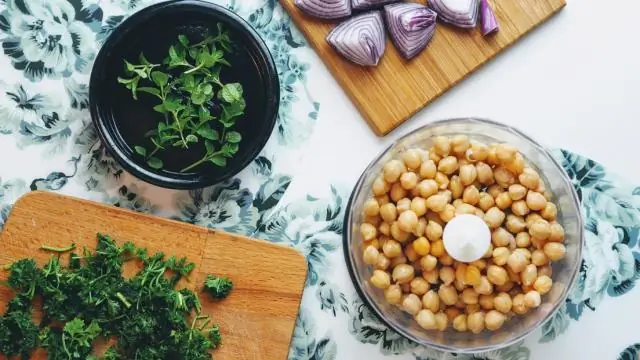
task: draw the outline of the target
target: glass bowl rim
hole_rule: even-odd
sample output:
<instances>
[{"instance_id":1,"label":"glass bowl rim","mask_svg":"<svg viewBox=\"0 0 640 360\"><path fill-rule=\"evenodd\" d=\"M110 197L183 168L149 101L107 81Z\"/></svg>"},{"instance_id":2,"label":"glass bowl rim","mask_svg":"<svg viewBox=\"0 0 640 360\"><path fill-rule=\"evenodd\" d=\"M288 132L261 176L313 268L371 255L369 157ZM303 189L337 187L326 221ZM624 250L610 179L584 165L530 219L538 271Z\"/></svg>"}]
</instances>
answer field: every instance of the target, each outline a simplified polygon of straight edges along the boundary
<instances>
[{"instance_id":1,"label":"glass bowl rim","mask_svg":"<svg viewBox=\"0 0 640 360\"><path fill-rule=\"evenodd\" d=\"M356 274L355 267L354 251L351 251L350 242L352 230L353 203L357 194L362 191L365 179L376 164L395 147L412 136L418 134L426 129L435 127L440 125L457 124L461 121L469 121L492 126L514 133L528 142L547 160L559 171L560 175L567 184L571 184L572 182L565 170L554 158L549 151L524 132L506 124L485 118L471 116L463 117L449 118L433 121L409 131L399 137L377 154L360 175L349 197L345 210L342 239L343 251L348 272L357 294L363 302L375 315L382 323L405 338L423 346L429 347L439 351L471 354L497 350L510 346L522 340L549 320L565 303L571 290L576 282L583 256L584 240L584 220L578 195L574 187L570 186L570 195L573 207L578 210L576 214L578 229L577 260L571 271L569 284L565 286L561 295L548 313L544 317L512 339L493 345L483 345L468 347L458 347L438 344L427 339L416 337L402 327L388 321L383 313L369 293L365 292L360 279Z\"/></svg>"}]
</instances>

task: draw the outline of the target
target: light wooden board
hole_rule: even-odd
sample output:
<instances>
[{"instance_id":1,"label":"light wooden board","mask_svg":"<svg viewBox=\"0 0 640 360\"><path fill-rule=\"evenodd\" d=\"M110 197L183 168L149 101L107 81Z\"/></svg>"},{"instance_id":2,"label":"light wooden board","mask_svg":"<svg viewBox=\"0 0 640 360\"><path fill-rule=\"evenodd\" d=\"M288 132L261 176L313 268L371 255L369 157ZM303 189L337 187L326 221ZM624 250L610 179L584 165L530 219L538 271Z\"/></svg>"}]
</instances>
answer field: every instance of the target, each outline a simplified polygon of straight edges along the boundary
<instances>
[{"instance_id":1,"label":"light wooden board","mask_svg":"<svg viewBox=\"0 0 640 360\"><path fill-rule=\"evenodd\" d=\"M478 29L470 31L458 29L439 23L433 40L421 54L409 61L404 60L393 46L388 35L385 53L378 66L373 68L360 67L345 60L334 51L325 41L325 37L338 22L318 20L303 14L294 4L294 0L280 0L285 9L289 12L293 20L377 135L385 135L496 55L534 28L542 23L565 6L565 0L489 0L493 6L501 28L499 32L489 37L483 37Z\"/></svg>"},{"instance_id":2,"label":"light wooden board","mask_svg":"<svg viewBox=\"0 0 640 360\"><path fill-rule=\"evenodd\" d=\"M85 246L95 248L97 232L110 235L120 243L130 240L140 247L147 247L151 253L161 251L168 255L186 256L197 265L196 270L184 283L187 288L199 290L205 276L210 273L228 276L234 283L234 289L227 299L215 303L202 293L203 313L210 316L220 325L223 336L223 346L214 352L216 360L284 360L287 356L307 272L307 263L303 256L294 250L263 241L134 212L47 192L31 192L19 199L13 209L0 237L0 266L25 257L34 257L39 265L46 263L52 254L39 250L41 245L64 246L74 241L79 248ZM6 287L0 287L0 311L4 312L8 300L13 296ZM33 359L45 359L43 352L39 351ZM0 280L6 280L7 272L1 271Z\"/></svg>"}]
</instances>

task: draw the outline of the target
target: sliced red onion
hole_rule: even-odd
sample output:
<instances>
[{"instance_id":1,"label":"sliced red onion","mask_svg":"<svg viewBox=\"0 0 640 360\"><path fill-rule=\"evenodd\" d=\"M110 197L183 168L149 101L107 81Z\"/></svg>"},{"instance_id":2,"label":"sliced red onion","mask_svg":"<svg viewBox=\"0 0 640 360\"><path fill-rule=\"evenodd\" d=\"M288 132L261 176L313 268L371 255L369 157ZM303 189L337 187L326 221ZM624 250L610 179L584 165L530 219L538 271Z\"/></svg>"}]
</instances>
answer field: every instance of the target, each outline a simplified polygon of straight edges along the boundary
<instances>
[{"instance_id":1,"label":"sliced red onion","mask_svg":"<svg viewBox=\"0 0 640 360\"><path fill-rule=\"evenodd\" d=\"M477 25L479 0L429 0L429 6L438 13L439 19L454 26L462 28L473 28Z\"/></svg>"},{"instance_id":2,"label":"sliced red onion","mask_svg":"<svg viewBox=\"0 0 640 360\"><path fill-rule=\"evenodd\" d=\"M480 0L480 11L481 25L482 35L486 36L499 30L499 25L496 18L495 14L491 6L487 0Z\"/></svg>"},{"instance_id":3,"label":"sliced red onion","mask_svg":"<svg viewBox=\"0 0 640 360\"><path fill-rule=\"evenodd\" d=\"M383 20L381 11L370 11L350 18L337 25L327 36L326 40L338 53L351 62L364 66L376 66L384 53L386 40Z\"/></svg>"},{"instance_id":4,"label":"sliced red onion","mask_svg":"<svg viewBox=\"0 0 640 360\"><path fill-rule=\"evenodd\" d=\"M294 0L294 4L301 10L311 16L323 19L334 19L343 18L351 15L351 0Z\"/></svg>"},{"instance_id":5,"label":"sliced red onion","mask_svg":"<svg viewBox=\"0 0 640 360\"><path fill-rule=\"evenodd\" d=\"M419 54L428 44L433 37L435 32L437 15L435 12L423 5L415 3L401 3L384 6L385 16L391 39L402 56L407 60L412 58Z\"/></svg>"},{"instance_id":6,"label":"sliced red onion","mask_svg":"<svg viewBox=\"0 0 640 360\"><path fill-rule=\"evenodd\" d=\"M399 1L401 0L351 0L352 9L357 10L367 10L382 6L388 4Z\"/></svg>"}]
</instances>

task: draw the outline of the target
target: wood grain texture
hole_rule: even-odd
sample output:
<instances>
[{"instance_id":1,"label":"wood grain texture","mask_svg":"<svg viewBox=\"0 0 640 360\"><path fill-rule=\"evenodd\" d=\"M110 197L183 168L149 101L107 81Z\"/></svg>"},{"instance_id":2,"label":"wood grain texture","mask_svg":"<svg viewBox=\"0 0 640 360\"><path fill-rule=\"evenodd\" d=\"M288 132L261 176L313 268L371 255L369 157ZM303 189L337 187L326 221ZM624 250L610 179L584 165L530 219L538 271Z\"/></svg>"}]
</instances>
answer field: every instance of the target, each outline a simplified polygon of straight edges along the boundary
<instances>
[{"instance_id":1,"label":"wood grain texture","mask_svg":"<svg viewBox=\"0 0 640 360\"><path fill-rule=\"evenodd\" d=\"M294 22L320 57L374 131L379 136L385 135L496 55L505 49L531 30L545 21L565 6L565 0L490 0L501 28L499 32L488 37L483 37L478 29L470 31L457 29L443 24L438 24L435 36L426 49L414 59L407 61L402 58L387 36L386 51L377 67L367 68L356 65L345 60L332 49L325 41L326 36L337 22L319 20L306 15L294 5L294 0L279 0L291 16Z\"/></svg>"},{"instance_id":2,"label":"wood grain texture","mask_svg":"<svg viewBox=\"0 0 640 360\"><path fill-rule=\"evenodd\" d=\"M151 253L162 251L168 255L185 256L196 265L196 271L181 284L186 287L198 291L206 274L212 273L228 276L234 281L234 289L229 297L223 301L214 303L202 293L203 313L211 316L221 327L224 345L214 352L216 360L284 360L287 356L307 273L307 263L303 256L293 249L242 236L209 229L47 192L31 192L20 198L13 208L0 237L0 266L27 257L34 257L40 266L47 262L51 254L40 250L40 245L65 246L74 241L79 248L85 246L95 249L97 232L110 235L120 244L130 240L140 247L147 247ZM0 311L4 312L7 302L14 295L5 287L0 287ZM42 350L32 356L37 360L46 358ZM7 272L1 271L0 280L6 280ZM125 269L132 272L136 269Z\"/></svg>"}]
</instances>

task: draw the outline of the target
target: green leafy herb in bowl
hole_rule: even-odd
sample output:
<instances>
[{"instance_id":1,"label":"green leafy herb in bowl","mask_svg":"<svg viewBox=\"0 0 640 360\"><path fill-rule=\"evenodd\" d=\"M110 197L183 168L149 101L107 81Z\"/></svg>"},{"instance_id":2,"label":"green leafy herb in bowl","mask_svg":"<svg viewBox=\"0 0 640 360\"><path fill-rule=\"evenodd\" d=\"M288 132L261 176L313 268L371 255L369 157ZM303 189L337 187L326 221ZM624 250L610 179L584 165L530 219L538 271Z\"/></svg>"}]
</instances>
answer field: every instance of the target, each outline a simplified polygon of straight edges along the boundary
<instances>
[{"instance_id":1,"label":"green leafy herb in bowl","mask_svg":"<svg viewBox=\"0 0 640 360\"><path fill-rule=\"evenodd\" d=\"M186 172L208 162L220 167L225 167L228 159L238 152L241 134L233 129L235 124L244 114L246 105L243 88L240 83L222 83L220 76L224 68L232 66L225 56L232 52L232 48L228 33L219 22L216 35L206 35L202 41L192 43L186 35L179 35L176 43L168 48L168 54L161 63L152 63L141 53L137 65L125 60L125 77L119 77L118 81L131 91L132 97L137 100L142 94L156 98L157 104L152 108L160 115L156 127L149 130L145 135L151 140L153 147L147 147L139 144L134 146L136 153L144 158L148 166L154 169L162 169L164 165L158 154L164 152L199 151L203 154L200 159L183 168L180 172Z\"/></svg>"}]
</instances>

